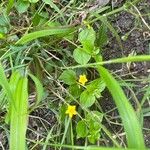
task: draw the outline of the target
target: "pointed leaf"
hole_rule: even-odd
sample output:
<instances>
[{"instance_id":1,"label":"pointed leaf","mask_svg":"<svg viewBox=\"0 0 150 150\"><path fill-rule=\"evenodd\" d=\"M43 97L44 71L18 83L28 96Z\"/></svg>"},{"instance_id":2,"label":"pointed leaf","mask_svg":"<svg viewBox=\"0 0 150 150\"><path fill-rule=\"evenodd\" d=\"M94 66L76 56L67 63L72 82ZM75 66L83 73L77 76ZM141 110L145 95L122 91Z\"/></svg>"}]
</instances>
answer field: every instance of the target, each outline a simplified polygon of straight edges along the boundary
<instances>
[{"instance_id":1,"label":"pointed leaf","mask_svg":"<svg viewBox=\"0 0 150 150\"><path fill-rule=\"evenodd\" d=\"M44 91L43 87L41 83L38 79L38 77L37 79L34 75L30 74L29 75L35 84L36 89L36 93L37 97L36 101L33 107L35 108L40 102L42 99L44 95Z\"/></svg>"},{"instance_id":2,"label":"pointed leaf","mask_svg":"<svg viewBox=\"0 0 150 150\"><path fill-rule=\"evenodd\" d=\"M121 116L125 130L127 138L128 146L130 148L143 149L145 148L144 141L142 133L141 128L134 110L133 109L131 105L125 95L123 91L116 80L114 78L105 68L101 67L98 68L98 69L103 79L106 84L106 85L111 93L114 100Z\"/></svg>"}]
</instances>

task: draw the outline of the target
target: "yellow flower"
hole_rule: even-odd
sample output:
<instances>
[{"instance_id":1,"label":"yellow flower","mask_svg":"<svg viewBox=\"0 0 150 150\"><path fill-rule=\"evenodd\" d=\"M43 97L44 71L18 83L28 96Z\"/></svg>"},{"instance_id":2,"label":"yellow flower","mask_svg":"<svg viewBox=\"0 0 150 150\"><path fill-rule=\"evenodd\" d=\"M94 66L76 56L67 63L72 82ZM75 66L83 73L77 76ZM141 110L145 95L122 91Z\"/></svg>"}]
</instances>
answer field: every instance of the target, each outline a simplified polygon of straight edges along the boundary
<instances>
[{"instance_id":1,"label":"yellow flower","mask_svg":"<svg viewBox=\"0 0 150 150\"><path fill-rule=\"evenodd\" d=\"M87 81L88 81L85 74L81 75L79 77L79 83L80 83L84 86Z\"/></svg>"},{"instance_id":2,"label":"yellow flower","mask_svg":"<svg viewBox=\"0 0 150 150\"><path fill-rule=\"evenodd\" d=\"M68 107L66 111L66 115L67 113L71 119L72 118L74 114L75 116L77 114L76 107L75 105L70 106L72 105L68 105Z\"/></svg>"}]
</instances>

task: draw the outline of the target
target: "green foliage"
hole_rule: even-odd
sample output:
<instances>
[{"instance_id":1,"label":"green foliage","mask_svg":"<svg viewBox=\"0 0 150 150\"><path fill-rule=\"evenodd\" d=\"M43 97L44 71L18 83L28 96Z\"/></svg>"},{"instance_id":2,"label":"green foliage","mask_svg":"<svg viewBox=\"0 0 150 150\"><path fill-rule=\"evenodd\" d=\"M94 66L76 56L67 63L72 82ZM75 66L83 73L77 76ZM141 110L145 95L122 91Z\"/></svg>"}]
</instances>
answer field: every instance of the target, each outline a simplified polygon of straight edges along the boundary
<instances>
[{"instance_id":1,"label":"green foliage","mask_svg":"<svg viewBox=\"0 0 150 150\"><path fill-rule=\"evenodd\" d=\"M111 93L116 104L122 119L127 136L127 140L129 148L145 149L144 141L141 129L140 124L138 121L137 117L131 105L128 101L128 100L124 94L123 90L120 87L118 83L113 77L105 68L101 67L99 67L99 71L101 72L101 75L106 84L106 85ZM139 141L138 143L136 142Z\"/></svg>"},{"instance_id":2,"label":"green foliage","mask_svg":"<svg viewBox=\"0 0 150 150\"><path fill-rule=\"evenodd\" d=\"M73 84L69 86L69 91L71 95L75 98L79 98L82 91L81 87L77 84Z\"/></svg>"},{"instance_id":3,"label":"green foliage","mask_svg":"<svg viewBox=\"0 0 150 150\"><path fill-rule=\"evenodd\" d=\"M85 91L81 93L80 100L81 105L86 108L92 106L95 102L96 98L100 98L101 97L101 93L105 88L105 83L101 80L103 79L97 79L93 80L90 84L86 86L86 90Z\"/></svg>"},{"instance_id":4,"label":"green foliage","mask_svg":"<svg viewBox=\"0 0 150 150\"><path fill-rule=\"evenodd\" d=\"M79 121L76 127L77 137L79 138L83 138L87 136L88 132L87 126L84 120L80 120L82 121Z\"/></svg>"},{"instance_id":5,"label":"green foliage","mask_svg":"<svg viewBox=\"0 0 150 150\"><path fill-rule=\"evenodd\" d=\"M19 149L25 150L26 148L26 133L28 122L28 111L29 107L28 102L28 79L26 75L22 75L17 71L13 72L10 78L10 81L8 82L1 64L0 65L0 75L1 77L0 84L3 88L4 95L6 93L7 96L8 110L6 118L6 123L10 124L10 150L21 150ZM30 76L33 80L35 82L37 95L37 100L36 105L39 103L43 95L43 88L39 80L34 76L30 74Z\"/></svg>"},{"instance_id":6,"label":"green foliage","mask_svg":"<svg viewBox=\"0 0 150 150\"><path fill-rule=\"evenodd\" d=\"M16 8L19 13L23 13L27 11L30 5L30 3L28 1L18 0L15 7L16 7Z\"/></svg>"},{"instance_id":7,"label":"green foliage","mask_svg":"<svg viewBox=\"0 0 150 150\"><path fill-rule=\"evenodd\" d=\"M102 23L98 31L97 37L96 40L96 46L101 47L102 50L102 47L106 45L108 41L107 30L107 26L103 23Z\"/></svg>"},{"instance_id":8,"label":"green foliage","mask_svg":"<svg viewBox=\"0 0 150 150\"><path fill-rule=\"evenodd\" d=\"M92 27L88 28L87 28L83 30L79 33L79 40L81 43L83 47L83 48L87 53L92 54L94 49L94 44L96 37L95 32Z\"/></svg>"},{"instance_id":9,"label":"green foliage","mask_svg":"<svg viewBox=\"0 0 150 150\"><path fill-rule=\"evenodd\" d=\"M37 79L34 75L30 74L29 75L34 82L35 83L35 87L37 95L36 97L37 97L36 101L32 109L34 110L40 102L42 99L44 94L43 87L41 83L38 79L38 77Z\"/></svg>"},{"instance_id":10,"label":"green foliage","mask_svg":"<svg viewBox=\"0 0 150 150\"><path fill-rule=\"evenodd\" d=\"M101 121L102 123L103 116L100 112L96 111L91 111L91 112L87 114L84 120L79 121L76 127L77 137L79 138L83 138L88 137L89 142L94 144L100 137L102 135L100 134L101 128Z\"/></svg>"},{"instance_id":11,"label":"green foliage","mask_svg":"<svg viewBox=\"0 0 150 150\"><path fill-rule=\"evenodd\" d=\"M68 34L73 31L73 28L65 28L67 29L63 28L65 29L58 28L57 29L53 29L45 30L37 31L27 34L26 34L19 40L18 40L16 44L24 44L31 41L36 39L42 37L53 35L64 34L62 35L67 34Z\"/></svg>"},{"instance_id":12,"label":"green foliage","mask_svg":"<svg viewBox=\"0 0 150 150\"><path fill-rule=\"evenodd\" d=\"M65 70L60 76L59 78L61 81L62 79L64 83L70 85L72 85L76 83L76 73L72 70Z\"/></svg>"},{"instance_id":13,"label":"green foliage","mask_svg":"<svg viewBox=\"0 0 150 150\"><path fill-rule=\"evenodd\" d=\"M85 90L85 91L81 93L80 98L80 104L84 107L86 108L91 106L95 103L96 97L95 99L94 93L87 90Z\"/></svg>"},{"instance_id":14,"label":"green foliage","mask_svg":"<svg viewBox=\"0 0 150 150\"><path fill-rule=\"evenodd\" d=\"M85 53L84 49L80 48L76 48L73 53L73 56L76 62L80 63L78 64L83 64L83 65L87 63L88 63L89 59L90 61L91 55L89 55L86 51Z\"/></svg>"},{"instance_id":15,"label":"green foliage","mask_svg":"<svg viewBox=\"0 0 150 150\"><path fill-rule=\"evenodd\" d=\"M12 104L10 104L10 139L10 150L21 150L19 149L25 150L26 144L26 134L28 119L28 91L27 84L28 82L26 77L21 77L20 75L19 81L18 79L16 83L15 82L11 83L17 85L16 88L12 89L14 90L13 97L15 101L14 100L14 105Z\"/></svg>"}]
</instances>

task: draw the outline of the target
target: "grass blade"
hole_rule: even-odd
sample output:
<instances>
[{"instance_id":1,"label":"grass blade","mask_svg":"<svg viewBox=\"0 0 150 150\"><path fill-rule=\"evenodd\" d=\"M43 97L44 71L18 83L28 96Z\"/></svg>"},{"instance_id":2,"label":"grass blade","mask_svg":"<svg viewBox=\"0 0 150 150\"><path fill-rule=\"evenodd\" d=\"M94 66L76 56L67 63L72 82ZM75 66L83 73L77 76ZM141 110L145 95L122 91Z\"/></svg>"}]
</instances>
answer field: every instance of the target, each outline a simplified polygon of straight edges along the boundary
<instances>
[{"instance_id":1,"label":"grass blade","mask_svg":"<svg viewBox=\"0 0 150 150\"><path fill-rule=\"evenodd\" d=\"M7 14L9 14L11 9L12 8L14 4L14 0L10 0L8 1L7 10Z\"/></svg>"},{"instance_id":2,"label":"grass blade","mask_svg":"<svg viewBox=\"0 0 150 150\"><path fill-rule=\"evenodd\" d=\"M14 93L16 92L16 90L20 77L21 77L19 73L17 72L13 72L10 78L9 84L10 90L11 88L11 93ZM5 122L8 123L10 122L11 116L11 110L13 106L14 108L14 105L16 109L16 106L14 101L15 99L14 94L11 95L13 95L13 99L10 100L8 104L8 110L5 118Z\"/></svg>"},{"instance_id":3,"label":"grass blade","mask_svg":"<svg viewBox=\"0 0 150 150\"><path fill-rule=\"evenodd\" d=\"M117 32L112 25L108 22L107 17L103 17L100 19L103 23L103 25L104 23L116 38L117 41L121 49L122 51L123 49L122 43L120 37Z\"/></svg>"},{"instance_id":4,"label":"grass blade","mask_svg":"<svg viewBox=\"0 0 150 150\"><path fill-rule=\"evenodd\" d=\"M25 150L26 148L26 140L25 142L26 137L27 123L28 116L27 112L28 106L28 93L27 82L28 82L26 77L21 77L21 78L18 82L18 84L16 88L16 92L14 94L15 99L16 109L13 107L11 107L11 116L10 133L10 150Z\"/></svg>"},{"instance_id":5,"label":"grass blade","mask_svg":"<svg viewBox=\"0 0 150 150\"><path fill-rule=\"evenodd\" d=\"M62 69L72 69L79 68L90 67L94 67L100 65L111 64L120 63L135 62L150 61L150 55L138 55L136 56L131 56L119 58L113 59L106 61L98 62L94 63L90 63L82 65L78 65L69 67L62 67Z\"/></svg>"},{"instance_id":6,"label":"grass blade","mask_svg":"<svg viewBox=\"0 0 150 150\"><path fill-rule=\"evenodd\" d=\"M36 87L36 91L37 97L36 95L37 99L33 107L32 106L32 110L36 108L35 107L39 104L42 99L44 94L44 90L42 85L40 81L39 82L38 77L37 79L34 75L30 74L29 75L34 82Z\"/></svg>"},{"instance_id":7,"label":"grass blade","mask_svg":"<svg viewBox=\"0 0 150 150\"><path fill-rule=\"evenodd\" d=\"M123 91L116 80L114 78L105 68L101 67L98 68L98 69L111 94L116 104L122 119L124 126L127 138L128 147L130 148L143 149L145 148L144 141L142 133L141 128L136 115L132 107L128 101L128 100L125 95Z\"/></svg>"},{"instance_id":8,"label":"grass blade","mask_svg":"<svg viewBox=\"0 0 150 150\"><path fill-rule=\"evenodd\" d=\"M5 93L6 91L7 96L9 100L9 101L13 99L13 97L10 89L9 84L5 75L4 70L0 62L0 84L4 90Z\"/></svg>"},{"instance_id":9,"label":"grass blade","mask_svg":"<svg viewBox=\"0 0 150 150\"><path fill-rule=\"evenodd\" d=\"M73 28L58 28L56 29L42 30L33 32L28 34L25 34L21 39L16 42L16 44L24 44L38 38L52 35L65 34L65 35L73 31Z\"/></svg>"}]
</instances>

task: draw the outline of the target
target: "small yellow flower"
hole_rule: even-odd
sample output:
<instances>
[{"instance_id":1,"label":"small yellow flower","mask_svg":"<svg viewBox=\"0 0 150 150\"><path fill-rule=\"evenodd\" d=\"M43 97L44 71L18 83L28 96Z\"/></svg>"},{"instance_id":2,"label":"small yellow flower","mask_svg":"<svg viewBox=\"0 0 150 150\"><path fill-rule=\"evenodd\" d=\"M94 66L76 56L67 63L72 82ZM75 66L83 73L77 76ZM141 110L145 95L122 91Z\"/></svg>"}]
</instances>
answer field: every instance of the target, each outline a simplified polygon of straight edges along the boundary
<instances>
[{"instance_id":1,"label":"small yellow flower","mask_svg":"<svg viewBox=\"0 0 150 150\"><path fill-rule=\"evenodd\" d=\"M79 77L79 83L80 83L84 86L87 81L88 81L85 74L81 75Z\"/></svg>"},{"instance_id":2,"label":"small yellow flower","mask_svg":"<svg viewBox=\"0 0 150 150\"><path fill-rule=\"evenodd\" d=\"M66 111L66 115L67 113L71 119L72 118L74 114L75 116L77 114L76 107L75 105L70 106L72 105L68 105L68 107Z\"/></svg>"}]
</instances>

